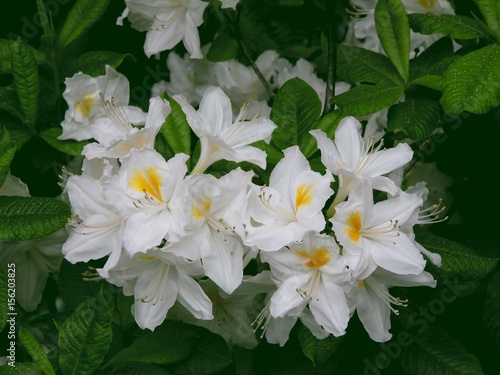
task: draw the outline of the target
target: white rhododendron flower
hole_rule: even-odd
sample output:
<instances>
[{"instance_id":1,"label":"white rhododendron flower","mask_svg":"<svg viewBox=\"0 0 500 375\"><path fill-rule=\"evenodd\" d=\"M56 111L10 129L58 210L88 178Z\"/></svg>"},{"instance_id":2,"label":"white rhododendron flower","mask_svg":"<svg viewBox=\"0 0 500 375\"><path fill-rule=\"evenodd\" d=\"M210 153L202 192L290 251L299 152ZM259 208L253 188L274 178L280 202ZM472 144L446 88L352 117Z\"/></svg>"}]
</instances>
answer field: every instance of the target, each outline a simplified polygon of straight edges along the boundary
<instances>
[{"instance_id":1,"label":"white rhododendron flower","mask_svg":"<svg viewBox=\"0 0 500 375\"><path fill-rule=\"evenodd\" d=\"M256 246L264 251L273 251L278 250L289 243L295 241L301 241L307 231L320 231L324 229L326 221L321 211L326 201L334 192L329 186L333 181L331 174L322 175L311 170L310 165L297 146L294 146L284 150L284 157L276 166L270 176L269 186L260 187L255 186L251 194L248 209L249 219L247 225L247 242Z\"/></svg>"},{"instance_id":2,"label":"white rhododendron flower","mask_svg":"<svg viewBox=\"0 0 500 375\"><path fill-rule=\"evenodd\" d=\"M369 134L363 139L361 135L361 123L353 117L345 117L340 123L336 131L334 140L329 139L322 130L313 130L309 132L316 138L321 154L321 161L328 170L339 177L339 191L332 206L344 200L350 192L354 188L362 181L368 181L374 189L384 191L393 195L397 193L398 189L394 182L384 175L408 163L413 156L413 152L407 144L402 143L391 149L381 149L382 142L376 147L374 138Z\"/></svg>"},{"instance_id":3,"label":"white rhododendron flower","mask_svg":"<svg viewBox=\"0 0 500 375\"><path fill-rule=\"evenodd\" d=\"M135 299L133 311L136 321L140 328L153 330L163 322L169 310L176 300L189 310L197 319L213 319L211 302L199 285L190 275L198 273L199 269L196 264L170 253L166 253L155 248L144 253L138 254L132 257L124 253L117 264L108 273L104 274L98 269L102 276L115 285L122 286L125 295L133 295Z\"/></svg>"},{"instance_id":4,"label":"white rhododendron flower","mask_svg":"<svg viewBox=\"0 0 500 375\"><path fill-rule=\"evenodd\" d=\"M378 342L384 342L390 340L392 336L389 332L391 326L390 319L390 315L391 311L398 315L399 312L394 306L406 307L406 300L401 300L391 295L388 289L395 286L404 287L422 286L435 287L436 282L431 274L424 271L416 275L402 275L389 272L381 268L378 268L366 278L358 280L356 284L348 294L348 298L351 308L356 310L358 316L371 339Z\"/></svg>"},{"instance_id":5,"label":"white rhododendron flower","mask_svg":"<svg viewBox=\"0 0 500 375\"><path fill-rule=\"evenodd\" d=\"M91 130L93 137L98 142L85 145L83 153L87 159L101 158L105 157L110 158L121 158L127 156L131 149L154 149L154 144L155 138L166 118L170 113L171 110L169 102L158 97L154 97L150 99L149 109L147 116L140 109L132 110L121 107L115 107L112 103L108 103L106 115L96 120L91 126ZM138 123L145 123L144 127L140 128L131 125Z\"/></svg>"},{"instance_id":6,"label":"white rhododendron flower","mask_svg":"<svg viewBox=\"0 0 500 375\"><path fill-rule=\"evenodd\" d=\"M372 190L368 183L363 183L350 193L348 201L340 203L336 206L336 212L331 221L338 240L343 247L345 251L360 257L359 263L356 270L355 277L367 276L378 266L382 267L389 271L399 274L409 274L416 275L421 273L425 266L425 261L413 240L402 230L413 216L416 209L422 206L422 199L414 194L406 194L393 198L374 203Z\"/></svg>"},{"instance_id":7,"label":"white rhododendron flower","mask_svg":"<svg viewBox=\"0 0 500 375\"><path fill-rule=\"evenodd\" d=\"M107 101L112 101L116 107L128 106L129 102L129 83L126 77L107 65L105 75L96 77L95 78L80 72L70 78L66 78L65 83L66 87L63 96L69 107L65 113L65 119L61 124L63 131L59 139L64 140L71 139L79 141L90 139L93 137L91 126L97 119L103 115L104 103Z\"/></svg>"},{"instance_id":8,"label":"white rhododendron flower","mask_svg":"<svg viewBox=\"0 0 500 375\"><path fill-rule=\"evenodd\" d=\"M221 2L221 8L223 9L227 8L231 8L235 10L236 8L236 6L239 1L240 0L220 0Z\"/></svg>"},{"instance_id":9,"label":"white rhododendron flower","mask_svg":"<svg viewBox=\"0 0 500 375\"><path fill-rule=\"evenodd\" d=\"M303 311L307 304L316 321L328 332L337 336L344 335L350 315L343 286L349 281L349 270L344 260L339 254L339 248L333 237L309 231L301 242L292 242L286 247L278 251L261 253L262 260L269 263L274 276L281 282L278 288L271 298L270 311L272 317L299 316Z\"/></svg>"},{"instance_id":10,"label":"white rhododendron flower","mask_svg":"<svg viewBox=\"0 0 500 375\"><path fill-rule=\"evenodd\" d=\"M246 107L242 108L239 116L233 121L233 116L230 100L220 88L210 87L205 93L197 111L190 105L185 97L179 94L173 97L180 105L186 115L187 121L194 132L200 139L201 145L201 152L198 162L191 173L202 173L213 163L220 160L227 160L237 162L250 162L264 169L266 165L266 153L250 144L261 140L268 139L276 126L269 118L259 118L249 121L244 121Z\"/></svg>"},{"instance_id":11,"label":"white rhododendron flower","mask_svg":"<svg viewBox=\"0 0 500 375\"><path fill-rule=\"evenodd\" d=\"M182 41L186 49L190 54L192 58L201 58L200 41L197 27L203 23L203 12L210 3L199 0L167 0L157 1L135 0L124 0L127 6L122 15L117 21L117 25L122 25L125 17L127 16L133 27L139 31L147 31L146 40L144 46L144 52L149 57L166 50L170 50Z\"/></svg>"}]
</instances>

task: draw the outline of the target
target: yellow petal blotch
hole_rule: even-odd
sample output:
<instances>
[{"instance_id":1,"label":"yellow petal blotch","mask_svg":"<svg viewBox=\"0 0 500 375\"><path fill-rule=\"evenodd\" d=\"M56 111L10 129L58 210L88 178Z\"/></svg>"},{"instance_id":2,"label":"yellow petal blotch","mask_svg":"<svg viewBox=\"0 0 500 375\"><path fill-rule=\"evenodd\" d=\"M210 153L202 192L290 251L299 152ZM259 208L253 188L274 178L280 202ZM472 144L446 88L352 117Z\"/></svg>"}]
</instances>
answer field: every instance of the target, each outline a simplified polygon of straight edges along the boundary
<instances>
[{"instance_id":1,"label":"yellow petal blotch","mask_svg":"<svg viewBox=\"0 0 500 375\"><path fill-rule=\"evenodd\" d=\"M309 251L305 250L296 250L295 253L300 256L304 258L308 259L308 263L305 265L309 268L319 268L329 262L330 258L330 254L327 249L323 248L314 248Z\"/></svg>"},{"instance_id":2,"label":"yellow petal blotch","mask_svg":"<svg viewBox=\"0 0 500 375\"><path fill-rule=\"evenodd\" d=\"M86 94L81 101L76 102L75 106L75 110L81 114L83 116L88 119L90 118L91 114L92 107L95 99L93 95L89 94Z\"/></svg>"},{"instance_id":3,"label":"yellow petal blotch","mask_svg":"<svg viewBox=\"0 0 500 375\"><path fill-rule=\"evenodd\" d=\"M355 211L350 213L347 217L345 231L351 241L357 243L359 240L361 235L360 232L362 225L362 219L361 214L359 211Z\"/></svg>"},{"instance_id":4,"label":"yellow petal blotch","mask_svg":"<svg viewBox=\"0 0 500 375\"><path fill-rule=\"evenodd\" d=\"M435 0L420 0L418 1L421 6L427 9L432 9L436 4Z\"/></svg>"},{"instance_id":5,"label":"yellow petal blotch","mask_svg":"<svg viewBox=\"0 0 500 375\"><path fill-rule=\"evenodd\" d=\"M160 188L162 184L160 175L155 167L149 167L143 170L145 171L139 170L135 171L130 179L129 186L133 189L138 191L147 193L151 197L152 197L158 201L163 202Z\"/></svg>"},{"instance_id":6,"label":"yellow petal blotch","mask_svg":"<svg viewBox=\"0 0 500 375\"><path fill-rule=\"evenodd\" d=\"M304 183L304 184L299 185L296 190L295 208L296 212L302 206L308 205L312 202L313 198L312 192L313 186L312 184L308 184Z\"/></svg>"}]
</instances>

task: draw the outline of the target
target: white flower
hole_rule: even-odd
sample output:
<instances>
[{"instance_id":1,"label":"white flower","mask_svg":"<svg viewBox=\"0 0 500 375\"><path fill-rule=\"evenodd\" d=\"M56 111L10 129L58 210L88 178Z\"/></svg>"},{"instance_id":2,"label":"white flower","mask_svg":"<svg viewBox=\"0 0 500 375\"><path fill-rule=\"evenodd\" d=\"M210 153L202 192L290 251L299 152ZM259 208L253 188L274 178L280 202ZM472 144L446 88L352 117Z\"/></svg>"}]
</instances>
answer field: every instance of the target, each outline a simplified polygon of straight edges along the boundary
<instances>
[{"instance_id":1,"label":"white flower","mask_svg":"<svg viewBox=\"0 0 500 375\"><path fill-rule=\"evenodd\" d=\"M99 143L92 143L85 146L83 152L87 159L101 158L105 157L110 158L121 158L126 156L133 149L141 150L145 148L154 149L154 144L155 138L166 118L170 113L171 110L169 102L157 97L150 98L149 110L147 116L138 107L135 111L130 107L116 107L111 103L107 103L107 110L105 116L98 119L91 126L91 130L93 137ZM141 123L145 122L145 126L141 128L133 127L132 123Z\"/></svg>"},{"instance_id":2,"label":"white flower","mask_svg":"<svg viewBox=\"0 0 500 375\"><path fill-rule=\"evenodd\" d=\"M165 90L170 96L179 94L183 95L191 105L198 106L206 89L211 86L216 85L216 81L212 72L214 64L205 59L191 59L187 53L182 58L173 51L168 54L167 61L167 66L170 73L170 82L161 81L154 84L151 90L154 96L160 96Z\"/></svg>"},{"instance_id":3,"label":"white flower","mask_svg":"<svg viewBox=\"0 0 500 375\"><path fill-rule=\"evenodd\" d=\"M379 268L368 277L357 281L355 285L348 294L348 298L351 308L356 309L358 316L371 339L378 342L384 342L389 340L393 336L388 332L391 326L390 317L390 312L399 313L392 305L405 307L407 301L394 297L389 293L388 289L395 286L407 287L416 286L423 286L436 287L436 282L431 274L425 271L415 275L405 275L395 274Z\"/></svg>"},{"instance_id":4,"label":"white flower","mask_svg":"<svg viewBox=\"0 0 500 375\"><path fill-rule=\"evenodd\" d=\"M146 149L140 151L132 149L128 156L122 159L122 164L118 174L119 182L119 188L124 194L124 200L118 203L130 211L126 220L124 231L124 245L130 254L138 252L144 252L152 247L159 246L164 238L171 242L177 242L184 234L184 226L186 222L184 211L184 197L185 189L183 180L187 170L186 162L189 156L182 154L177 154L167 162L157 151Z\"/></svg>"},{"instance_id":5,"label":"white flower","mask_svg":"<svg viewBox=\"0 0 500 375\"><path fill-rule=\"evenodd\" d=\"M301 241L307 231L320 231L324 229L325 221L322 210L326 201L334 192L329 186L333 181L331 174L322 175L312 171L307 160L296 145L284 150L284 158L279 162L271 173L269 187L255 187L250 196L248 211L249 219L246 227L247 233L247 243L252 244L264 251L273 251L281 248L292 241Z\"/></svg>"},{"instance_id":6,"label":"white flower","mask_svg":"<svg viewBox=\"0 0 500 375\"><path fill-rule=\"evenodd\" d=\"M401 195L395 198L384 200L374 204L372 188L368 184L364 183L351 192L348 201L337 204L335 216L330 220L333 225L333 229L338 240L347 252L359 257L359 262L354 276L358 278L366 277L378 266L397 274L420 274L424 269L425 261L413 240L406 234L408 230L407 223L411 221L415 212L422 204L422 199L416 195L410 194Z\"/></svg>"},{"instance_id":7,"label":"white flower","mask_svg":"<svg viewBox=\"0 0 500 375\"><path fill-rule=\"evenodd\" d=\"M117 21L117 25L122 25L123 18L128 17L132 25L132 27L140 31L147 31L146 40L144 46L145 53L148 57L173 48L181 41L191 56L191 58L201 58L200 42L197 27L203 23L203 12L210 3L199 0L165 0L159 1L137 0L125 0L127 6L122 15Z\"/></svg>"},{"instance_id":8,"label":"white flower","mask_svg":"<svg viewBox=\"0 0 500 375\"><path fill-rule=\"evenodd\" d=\"M29 187L18 178L14 176L12 176L10 170L9 171L4 182L0 187L0 196L20 196L29 197L30 195L28 188Z\"/></svg>"},{"instance_id":9,"label":"white flower","mask_svg":"<svg viewBox=\"0 0 500 375\"><path fill-rule=\"evenodd\" d=\"M231 104L228 98L220 88L212 87L205 92L197 112L190 104L183 95L177 95L173 97L181 106L186 115L187 121L194 132L200 139L201 145L201 155L192 173L203 173L212 163L223 159L236 162L249 162L265 168L266 164L266 153L249 144L269 138L276 125L267 118L260 118L249 121L244 121L245 107L233 123Z\"/></svg>"},{"instance_id":10,"label":"white flower","mask_svg":"<svg viewBox=\"0 0 500 375\"><path fill-rule=\"evenodd\" d=\"M270 312L273 317L297 316L302 313L307 304L316 321L328 332L338 336L343 335L350 317L350 313L343 287L349 279L349 271L344 260L339 254L338 246L332 237L309 231L304 237L303 241L290 243L286 248L273 252L261 252L262 260L269 263L273 274L280 282L278 289L271 298Z\"/></svg>"},{"instance_id":11,"label":"white flower","mask_svg":"<svg viewBox=\"0 0 500 375\"><path fill-rule=\"evenodd\" d=\"M116 194L113 193L115 199L106 199L106 189L101 182L87 175L74 175L69 177L66 186L74 217L70 224L72 230L69 237L62 247L62 251L66 259L72 263L81 262L87 262L92 259L99 259L110 255L104 268L106 270L116 264L122 251L124 221L116 204Z\"/></svg>"},{"instance_id":12,"label":"white flower","mask_svg":"<svg viewBox=\"0 0 500 375\"><path fill-rule=\"evenodd\" d=\"M67 103L69 108L65 113L65 118L61 124L63 131L59 139L63 140L72 139L79 141L90 139L93 137L90 125L102 115L101 111L104 106L104 102L112 100L117 107L123 106L127 106L129 101L129 83L126 77L107 65L106 68L106 74L95 78L80 72L65 80L66 88L62 95Z\"/></svg>"},{"instance_id":13,"label":"white flower","mask_svg":"<svg viewBox=\"0 0 500 375\"><path fill-rule=\"evenodd\" d=\"M235 10L236 8L236 6L239 1L240 0L220 0L221 2L221 8L223 9L227 8L231 8Z\"/></svg>"},{"instance_id":14,"label":"white flower","mask_svg":"<svg viewBox=\"0 0 500 375\"><path fill-rule=\"evenodd\" d=\"M110 282L118 286L123 286L124 295L134 295L135 301L133 308L135 319L140 328L153 330L164 321L168 311L177 299L185 307L198 319L212 319L212 304L199 285L190 275L198 270L196 265L182 258L170 253L165 253L157 249L152 249L143 254L136 254L133 258L124 253L116 266L109 270L109 274L104 274L98 269L99 273Z\"/></svg>"},{"instance_id":15,"label":"white flower","mask_svg":"<svg viewBox=\"0 0 500 375\"><path fill-rule=\"evenodd\" d=\"M356 187L360 181L368 181L374 189L381 190L393 195L398 192L398 188L393 181L384 175L408 163L413 156L413 152L407 144L402 143L391 149L380 149L382 144L375 148L375 139L370 136L365 139L361 138L361 124L353 117L348 116L341 121L335 133L335 138L332 142L322 130L313 130L309 132L316 138L321 154L321 160L328 170L339 177L339 190L332 207L346 198L352 189Z\"/></svg>"},{"instance_id":16,"label":"white flower","mask_svg":"<svg viewBox=\"0 0 500 375\"><path fill-rule=\"evenodd\" d=\"M23 309L27 311L35 311L42 299L43 293L49 274L58 270L63 257L61 247L68 235L65 229L63 228L48 236L40 239L16 242L0 242L0 264L4 264L14 263L16 270L16 300Z\"/></svg>"},{"instance_id":17,"label":"white flower","mask_svg":"<svg viewBox=\"0 0 500 375\"><path fill-rule=\"evenodd\" d=\"M240 285L243 275L243 258L245 251L242 239L244 232L242 214L246 211L247 199L247 193L254 172L245 172L238 168L218 179L210 175L199 174L186 177L185 183L192 200L187 206L191 221L186 230L192 233L190 238L168 246L164 249L193 259L192 249L198 249L205 270L205 274L227 293L231 293Z\"/></svg>"}]
</instances>

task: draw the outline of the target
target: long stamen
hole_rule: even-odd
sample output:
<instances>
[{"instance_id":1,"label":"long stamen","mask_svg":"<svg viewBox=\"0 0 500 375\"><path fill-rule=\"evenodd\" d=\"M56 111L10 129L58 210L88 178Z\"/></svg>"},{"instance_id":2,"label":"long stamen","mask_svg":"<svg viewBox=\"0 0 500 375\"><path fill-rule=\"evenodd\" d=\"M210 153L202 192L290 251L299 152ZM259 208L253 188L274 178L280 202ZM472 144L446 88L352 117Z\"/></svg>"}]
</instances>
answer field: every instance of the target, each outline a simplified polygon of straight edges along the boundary
<instances>
[{"instance_id":1,"label":"long stamen","mask_svg":"<svg viewBox=\"0 0 500 375\"><path fill-rule=\"evenodd\" d=\"M448 215L439 220L439 214L446 210L446 206L441 207L442 199L439 199L438 203L420 211L418 217L417 224L430 224L442 222L448 220Z\"/></svg>"},{"instance_id":2,"label":"long stamen","mask_svg":"<svg viewBox=\"0 0 500 375\"><path fill-rule=\"evenodd\" d=\"M364 280L380 298L386 302L389 306L392 311L397 315L399 315L399 310L395 309L392 305L400 306L403 307L407 307L408 300L401 300L397 297L392 296L387 289L383 288L379 283L374 280L368 278Z\"/></svg>"},{"instance_id":3,"label":"long stamen","mask_svg":"<svg viewBox=\"0 0 500 375\"><path fill-rule=\"evenodd\" d=\"M259 328L262 330L260 337L262 339L264 336L268 326L271 320L270 317L270 307L271 301L269 300L265 306L251 324L251 326L255 326L254 331L253 329L254 334Z\"/></svg>"},{"instance_id":4,"label":"long stamen","mask_svg":"<svg viewBox=\"0 0 500 375\"><path fill-rule=\"evenodd\" d=\"M260 190L261 190L261 195L260 193L259 197L266 208L267 208L271 211L279 216L285 217L291 221L296 221L296 217L291 214L290 213L283 210L280 210L275 207L271 204L272 194L270 194L267 198L266 196L265 187L267 186L262 186Z\"/></svg>"},{"instance_id":5,"label":"long stamen","mask_svg":"<svg viewBox=\"0 0 500 375\"><path fill-rule=\"evenodd\" d=\"M135 299L142 303L147 303L152 302L153 307L159 301L163 300L163 296L160 296L159 291L163 288L162 284L167 280L170 269L170 264L163 264L159 267L162 269L155 273L155 276L152 281L149 285L145 293L142 297Z\"/></svg>"},{"instance_id":6,"label":"long stamen","mask_svg":"<svg viewBox=\"0 0 500 375\"><path fill-rule=\"evenodd\" d=\"M306 289L304 290L303 290L299 288L296 289L297 292L302 298L312 300L314 297L316 287L321 277L321 273L318 269L316 270L315 270L314 274Z\"/></svg>"}]
</instances>

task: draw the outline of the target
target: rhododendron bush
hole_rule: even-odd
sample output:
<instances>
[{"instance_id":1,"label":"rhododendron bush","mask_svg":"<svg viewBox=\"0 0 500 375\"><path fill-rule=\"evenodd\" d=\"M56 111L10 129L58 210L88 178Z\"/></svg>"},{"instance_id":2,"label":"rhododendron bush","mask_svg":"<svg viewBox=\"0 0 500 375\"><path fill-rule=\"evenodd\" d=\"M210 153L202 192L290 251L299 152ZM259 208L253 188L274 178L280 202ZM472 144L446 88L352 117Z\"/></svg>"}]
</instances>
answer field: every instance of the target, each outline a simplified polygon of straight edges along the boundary
<instances>
[{"instance_id":1,"label":"rhododendron bush","mask_svg":"<svg viewBox=\"0 0 500 375\"><path fill-rule=\"evenodd\" d=\"M8 16L13 26L2 25L0 56L0 325L3 337L0 374L358 374L459 375L496 374L500 365L500 254L494 218L500 207L494 180L500 113L500 9L496 0L455 1L451 0L124 0L32 1Z\"/></svg>"}]
</instances>

